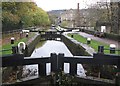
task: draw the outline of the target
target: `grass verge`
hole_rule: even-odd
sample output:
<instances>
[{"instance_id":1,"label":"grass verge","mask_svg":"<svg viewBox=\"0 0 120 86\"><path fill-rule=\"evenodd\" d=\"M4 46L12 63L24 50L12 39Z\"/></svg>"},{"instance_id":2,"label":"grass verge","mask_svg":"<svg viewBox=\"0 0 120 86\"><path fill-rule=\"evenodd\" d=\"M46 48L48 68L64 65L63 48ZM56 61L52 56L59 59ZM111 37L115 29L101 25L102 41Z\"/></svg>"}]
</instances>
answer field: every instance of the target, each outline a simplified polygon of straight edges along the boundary
<instances>
[{"instance_id":1,"label":"grass verge","mask_svg":"<svg viewBox=\"0 0 120 86\"><path fill-rule=\"evenodd\" d=\"M0 49L2 49L2 50L0 50L0 55L9 55L9 54L12 54L12 50L11 49L12 49L12 46L17 46L19 42L25 42L25 43L28 42L28 40L35 36L35 33L30 33L29 38L23 37L22 39L20 39L14 42L14 44L12 44L10 42L6 44L2 44L2 46L0 47ZM3 51L2 51L3 50Z\"/></svg>"},{"instance_id":2,"label":"grass verge","mask_svg":"<svg viewBox=\"0 0 120 86\"><path fill-rule=\"evenodd\" d=\"M109 49L109 45L95 40L91 40L91 43L88 45L91 47L97 52L98 50L98 46L103 45L105 49ZM85 37L79 35L79 34L68 34L69 38L70 37L73 35L73 38L79 42L84 43L82 44L87 44L87 38L83 38ZM106 54L110 54L110 51L108 50L104 50L105 55ZM115 53L118 54L118 52Z\"/></svg>"}]
</instances>

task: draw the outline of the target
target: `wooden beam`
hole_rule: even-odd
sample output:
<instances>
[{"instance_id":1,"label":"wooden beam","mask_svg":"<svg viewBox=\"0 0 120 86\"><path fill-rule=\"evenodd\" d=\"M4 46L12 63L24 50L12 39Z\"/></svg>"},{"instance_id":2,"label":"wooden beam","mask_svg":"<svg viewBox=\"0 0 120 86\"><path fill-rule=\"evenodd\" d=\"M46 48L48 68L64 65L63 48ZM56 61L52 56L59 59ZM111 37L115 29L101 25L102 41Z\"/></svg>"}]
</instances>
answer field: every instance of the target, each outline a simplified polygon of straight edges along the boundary
<instances>
[{"instance_id":1,"label":"wooden beam","mask_svg":"<svg viewBox=\"0 0 120 86\"><path fill-rule=\"evenodd\" d=\"M11 55L4 57L2 57L2 67L16 66L29 65L42 63L46 63L49 62L49 57L40 58L42 57L37 58L25 57L23 56L25 55L18 54L14 54L16 55Z\"/></svg>"}]
</instances>

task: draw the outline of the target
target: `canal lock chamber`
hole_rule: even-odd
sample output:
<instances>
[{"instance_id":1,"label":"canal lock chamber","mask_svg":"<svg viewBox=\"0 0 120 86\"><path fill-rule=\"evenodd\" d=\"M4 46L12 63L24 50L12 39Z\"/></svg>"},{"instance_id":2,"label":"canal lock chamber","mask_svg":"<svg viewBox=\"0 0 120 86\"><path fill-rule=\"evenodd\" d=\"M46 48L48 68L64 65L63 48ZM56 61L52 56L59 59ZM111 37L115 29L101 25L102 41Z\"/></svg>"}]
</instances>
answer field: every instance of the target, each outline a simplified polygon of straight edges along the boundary
<instances>
[{"instance_id":1,"label":"canal lock chamber","mask_svg":"<svg viewBox=\"0 0 120 86\"><path fill-rule=\"evenodd\" d=\"M42 47L47 44L49 45L45 46L44 50L35 49L35 46L33 45L36 45L41 42L43 41L39 41L42 39L40 35L38 35L34 40L33 42L32 40L32 44L31 42L28 48L30 49L28 49L29 51L29 55L30 55L32 56L28 58L35 57L41 57L48 56L51 54L49 53L54 53L58 54L60 53L64 53L65 55L66 57L66 55L71 57L76 56L83 56L87 55L85 56L89 56L91 55L87 53L83 47L77 44L76 44L69 39L63 35L61 35L61 37L58 41L54 40L47 40L46 39L45 44L43 44L40 48L44 49ZM81 64L77 64L77 74L80 76L86 76L85 71L82 65ZM24 67L25 72L27 68L27 70L29 69L33 71L35 70L35 71L37 70L38 72L38 66L36 65L31 65L33 66L28 65ZM69 63L64 63L65 67L64 66L64 71L65 73L69 73ZM46 74L49 75L51 71L50 67L51 65L51 63L47 63L46 66L47 69ZM62 47L60 45L64 46L65 48L62 49ZM54 51L50 50L51 49L53 48L55 49ZM47 53L47 56L46 53L46 52L44 53L42 52L46 51L48 52ZM61 42L60 40L61 38ZM56 47L57 45L57 49ZM49 49L50 51L48 51ZM67 55L66 53L67 51ZM53 45L55 46L52 46ZM31 49L32 48L34 49ZM60 50L57 50L58 49Z\"/></svg>"}]
</instances>

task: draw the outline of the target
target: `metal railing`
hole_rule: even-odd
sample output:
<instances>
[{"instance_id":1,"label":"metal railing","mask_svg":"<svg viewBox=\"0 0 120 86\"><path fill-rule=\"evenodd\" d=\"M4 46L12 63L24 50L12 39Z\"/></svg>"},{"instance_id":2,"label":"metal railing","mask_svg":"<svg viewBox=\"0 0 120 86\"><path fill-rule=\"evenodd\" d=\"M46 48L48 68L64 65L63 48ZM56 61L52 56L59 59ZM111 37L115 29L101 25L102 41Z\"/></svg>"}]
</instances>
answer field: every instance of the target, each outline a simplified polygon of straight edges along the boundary
<instances>
[{"instance_id":1,"label":"metal railing","mask_svg":"<svg viewBox=\"0 0 120 86\"><path fill-rule=\"evenodd\" d=\"M108 48L104 48L104 46L98 46L98 53L103 53L103 55L105 50L106 50L110 52L110 54L116 54L117 51L119 56L120 54L120 49L112 48L113 47Z\"/></svg>"}]
</instances>

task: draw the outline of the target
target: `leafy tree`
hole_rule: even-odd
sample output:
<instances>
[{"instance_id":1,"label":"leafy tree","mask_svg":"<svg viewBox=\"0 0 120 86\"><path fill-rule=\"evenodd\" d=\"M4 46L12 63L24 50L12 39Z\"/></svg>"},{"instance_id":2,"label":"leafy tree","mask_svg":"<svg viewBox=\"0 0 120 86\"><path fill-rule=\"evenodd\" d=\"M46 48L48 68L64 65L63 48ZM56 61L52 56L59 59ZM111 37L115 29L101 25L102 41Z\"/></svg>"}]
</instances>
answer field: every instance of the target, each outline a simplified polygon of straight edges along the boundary
<instances>
[{"instance_id":1,"label":"leafy tree","mask_svg":"<svg viewBox=\"0 0 120 86\"><path fill-rule=\"evenodd\" d=\"M84 17L86 20L86 25L91 26L96 26L96 22L98 21L103 22L107 22L105 23L111 22L111 13L110 9L111 11L110 7L110 3L106 0L103 2L103 0L101 0L101 1L94 4L90 5L88 9L84 9L86 10L85 14L86 13L84 16Z\"/></svg>"},{"instance_id":2,"label":"leafy tree","mask_svg":"<svg viewBox=\"0 0 120 86\"><path fill-rule=\"evenodd\" d=\"M25 27L36 26L43 26L50 25L50 21L48 15L45 11L38 7L37 6L35 3L31 2L2 2L2 27L3 31L6 31L16 29L21 29Z\"/></svg>"}]
</instances>

